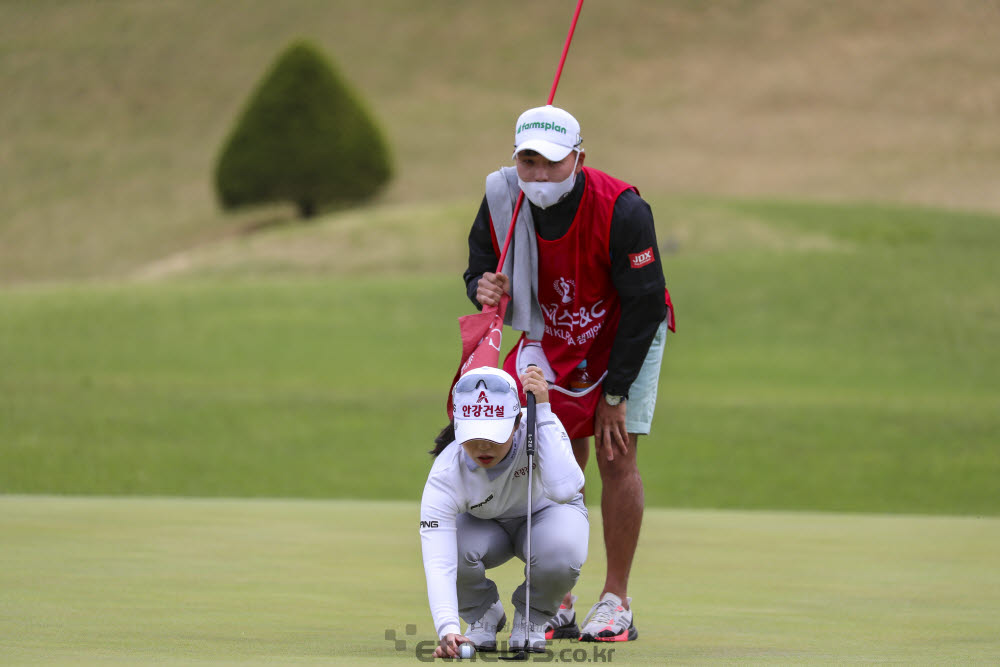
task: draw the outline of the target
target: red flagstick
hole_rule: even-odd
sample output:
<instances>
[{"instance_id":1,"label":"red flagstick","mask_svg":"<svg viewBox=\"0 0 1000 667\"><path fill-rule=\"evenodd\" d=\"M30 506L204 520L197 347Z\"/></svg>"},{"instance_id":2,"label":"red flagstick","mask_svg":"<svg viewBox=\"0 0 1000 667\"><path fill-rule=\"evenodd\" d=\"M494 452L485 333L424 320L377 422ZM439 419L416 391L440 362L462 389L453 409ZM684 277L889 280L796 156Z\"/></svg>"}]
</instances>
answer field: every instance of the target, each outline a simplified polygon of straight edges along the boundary
<instances>
[{"instance_id":1,"label":"red flagstick","mask_svg":"<svg viewBox=\"0 0 1000 667\"><path fill-rule=\"evenodd\" d=\"M509 298L505 294L498 306L485 306L480 312L458 318L463 349L460 365L451 384L452 388L463 373L470 368L488 366L498 367L503 323ZM547 103L552 104L569 50L584 0L578 0L568 34L566 38ZM501 272L512 239L515 226L524 198L523 190L516 201L505 241L496 270L497 274ZM450 390L447 403L448 419L452 418L452 397Z\"/></svg>"}]
</instances>

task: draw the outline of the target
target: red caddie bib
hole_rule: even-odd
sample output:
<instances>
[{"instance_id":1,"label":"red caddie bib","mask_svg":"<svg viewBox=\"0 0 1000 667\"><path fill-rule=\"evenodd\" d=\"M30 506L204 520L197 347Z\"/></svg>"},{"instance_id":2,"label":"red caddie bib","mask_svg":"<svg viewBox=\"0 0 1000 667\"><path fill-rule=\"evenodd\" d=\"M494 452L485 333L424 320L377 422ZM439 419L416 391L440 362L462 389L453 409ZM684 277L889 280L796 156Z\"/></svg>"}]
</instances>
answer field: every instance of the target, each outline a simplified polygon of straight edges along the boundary
<instances>
[{"instance_id":1,"label":"red caddie bib","mask_svg":"<svg viewBox=\"0 0 1000 667\"><path fill-rule=\"evenodd\" d=\"M620 318L620 301L611 279L610 242L610 226L615 202L623 191L635 188L598 170L583 167L586 177L584 191L575 217L564 237L550 241L537 236L539 268L538 295L545 323L542 347L556 376L556 385L568 389L568 378L582 361L586 359L588 371L595 380L604 376ZM594 415L601 392L599 387L582 396L569 396L556 391L548 392L552 408L573 439L594 435ZM504 361L504 370L516 378L516 346Z\"/></svg>"}]
</instances>

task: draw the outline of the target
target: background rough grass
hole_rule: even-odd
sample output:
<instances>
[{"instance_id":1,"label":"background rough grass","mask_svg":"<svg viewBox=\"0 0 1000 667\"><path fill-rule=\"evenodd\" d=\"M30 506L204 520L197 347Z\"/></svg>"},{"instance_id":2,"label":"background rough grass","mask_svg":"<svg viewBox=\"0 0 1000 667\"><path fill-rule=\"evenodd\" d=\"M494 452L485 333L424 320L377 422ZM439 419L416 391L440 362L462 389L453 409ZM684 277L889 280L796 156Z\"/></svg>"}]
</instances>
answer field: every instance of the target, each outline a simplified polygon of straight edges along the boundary
<instances>
[{"instance_id":1,"label":"background rough grass","mask_svg":"<svg viewBox=\"0 0 1000 667\"><path fill-rule=\"evenodd\" d=\"M480 197L485 173L508 161L512 122L523 108L545 101L573 8L565 3L474 3L386 1L247 3L225 0L211 3L3 3L0 12L0 78L5 92L0 114L4 135L0 158L0 282L122 275L247 223L222 216L212 198L211 174L214 158L241 104L276 54L295 38L309 38L330 54L384 124L400 172L384 200L393 204L460 201L471 218ZM999 7L977 0L815 3L799 0L652 3L624 0L585 6L556 100L580 117L591 163L637 184L645 195L688 193L788 196L895 201L1000 211L1000 84Z\"/></svg>"},{"instance_id":2,"label":"background rough grass","mask_svg":"<svg viewBox=\"0 0 1000 667\"><path fill-rule=\"evenodd\" d=\"M688 507L768 508L996 515L1000 510L995 481L1000 473L996 436L1000 431L1000 298L993 263L1000 236L998 217L918 209L757 201L680 199L654 203L678 221L684 235L663 237L669 279L679 313L679 333L668 340L654 432L640 444L647 504ZM0 294L0 394L0 490L9 492L390 498L419 498L431 439L444 423L444 394L458 361L457 315L471 310L458 275L428 276L403 270L381 278L359 278L352 270L294 277L254 278L268 263L255 249L288 249L315 235L338 238L368 227L345 218L343 228L331 220L316 230L284 230L206 250L193 278L139 285L23 288ZM434 240L457 234L435 234L416 256L433 257ZM376 256L358 239L355 263ZM591 502L600 497L592 465ZM378 230L383 220L374 213L365 220ZM212 256L242 258L227 267Z\"/></svg>"},{"instance_id":3,"label":"background rough grass","mask_svg":"<svg viewBox=\"0 0 1000 667\"><path fill-rule=\"evenodd\" d=\"M426 441L439 428L441 393L453 371L457 349L455 317L471 308L460 292L465 240L485 172L507 161L511 117L545 97L569 18L566 6L555 4L503 6L354 2L188 5L148 3L6 3L0 6L0 71L7 93L0 115L7 133L0 155L0 280L13 285L56 279L62 286L19 288L2 293L0 490L24 492L416 497ZM816 3L776 0L762 3L596 3L584 12L557 99L581 116L592 162L636 182L653 205L681 328L668 351L656 432L642 446L650 503L710 507L782 507L913 512L996 512L990 480L997 470L998 295L992 260L1000 243L996 214L819 200L902 200L997 210L998 137L996 4L974 2ZM302 36L325 48L384 120L401 165L399 178L377 206L325 217L317 225L270 228L290 211L278 207L223 218L210 195L211 162L240 104L278 50ZM65 284L81 276L106 281L93 288ZM381 466L379 475L357 476L370 457Z\"/></svg>"}]
</instances>

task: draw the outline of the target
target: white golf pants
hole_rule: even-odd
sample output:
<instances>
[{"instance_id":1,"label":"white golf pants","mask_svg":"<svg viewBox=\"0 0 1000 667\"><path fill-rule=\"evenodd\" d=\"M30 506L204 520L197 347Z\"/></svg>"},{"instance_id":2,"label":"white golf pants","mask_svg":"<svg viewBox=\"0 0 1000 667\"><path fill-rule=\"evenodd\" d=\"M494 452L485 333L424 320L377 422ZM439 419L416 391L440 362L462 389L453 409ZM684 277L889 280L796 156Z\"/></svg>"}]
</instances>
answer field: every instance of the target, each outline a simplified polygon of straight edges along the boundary
<instances>
[{"instance_id":1,"label":"white golf pants","mask_svg":"<svg viewBox=\"0 0 1000 667\"><path fill-rule=\"evenodd\" d=\"M565 593L574 587L587 556L589 533L588 513L579 494L573 501L565 504L553 504L537 510L532 514L530 618L532 623L543 624L555 614ZM515 556L525 561L526 518L502 519L481 519L461 513L457 519L458 562L457 575L458 606L461 618L470 624L483 616L488 608L500 598L495 582L486 577L486 570L501 565ZM525 586L523 582L514 592L511 599L515 609L523 610Z\"/></svg>"}]
</instances>

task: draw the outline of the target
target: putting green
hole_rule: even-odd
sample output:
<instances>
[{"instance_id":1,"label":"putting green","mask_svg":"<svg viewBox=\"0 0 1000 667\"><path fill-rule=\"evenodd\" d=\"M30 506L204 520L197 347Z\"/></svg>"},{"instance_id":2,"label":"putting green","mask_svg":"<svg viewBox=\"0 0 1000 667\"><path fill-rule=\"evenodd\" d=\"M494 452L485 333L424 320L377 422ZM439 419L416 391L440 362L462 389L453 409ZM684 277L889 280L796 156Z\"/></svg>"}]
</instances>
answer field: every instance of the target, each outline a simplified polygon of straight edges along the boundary
<instances>
[{"instance_id":1,"label":"putting green","mask_svg":"<svg viewBox=\"0 0 1000 667\"><path fill-rule=\"evenodd\" d=\"M419 550L416 503L331 501L128 499L0 496L0 664L102 664L413 663L421 643L433 641ZM609 648L597 657L623 664L730 662L779 663L883 662L982 663L1000 660L1000 519L791 513L652 510L647 511L631 592L641 640ZM590 604L602 585L603 553L598 516L593 517L591 553L578 589L582 607ZM556 643L553 661L593 658L593 647L564 641ZM509 563L495 571L505 604L520 574L519 564Z\"/></svg>"}]
</instances>

